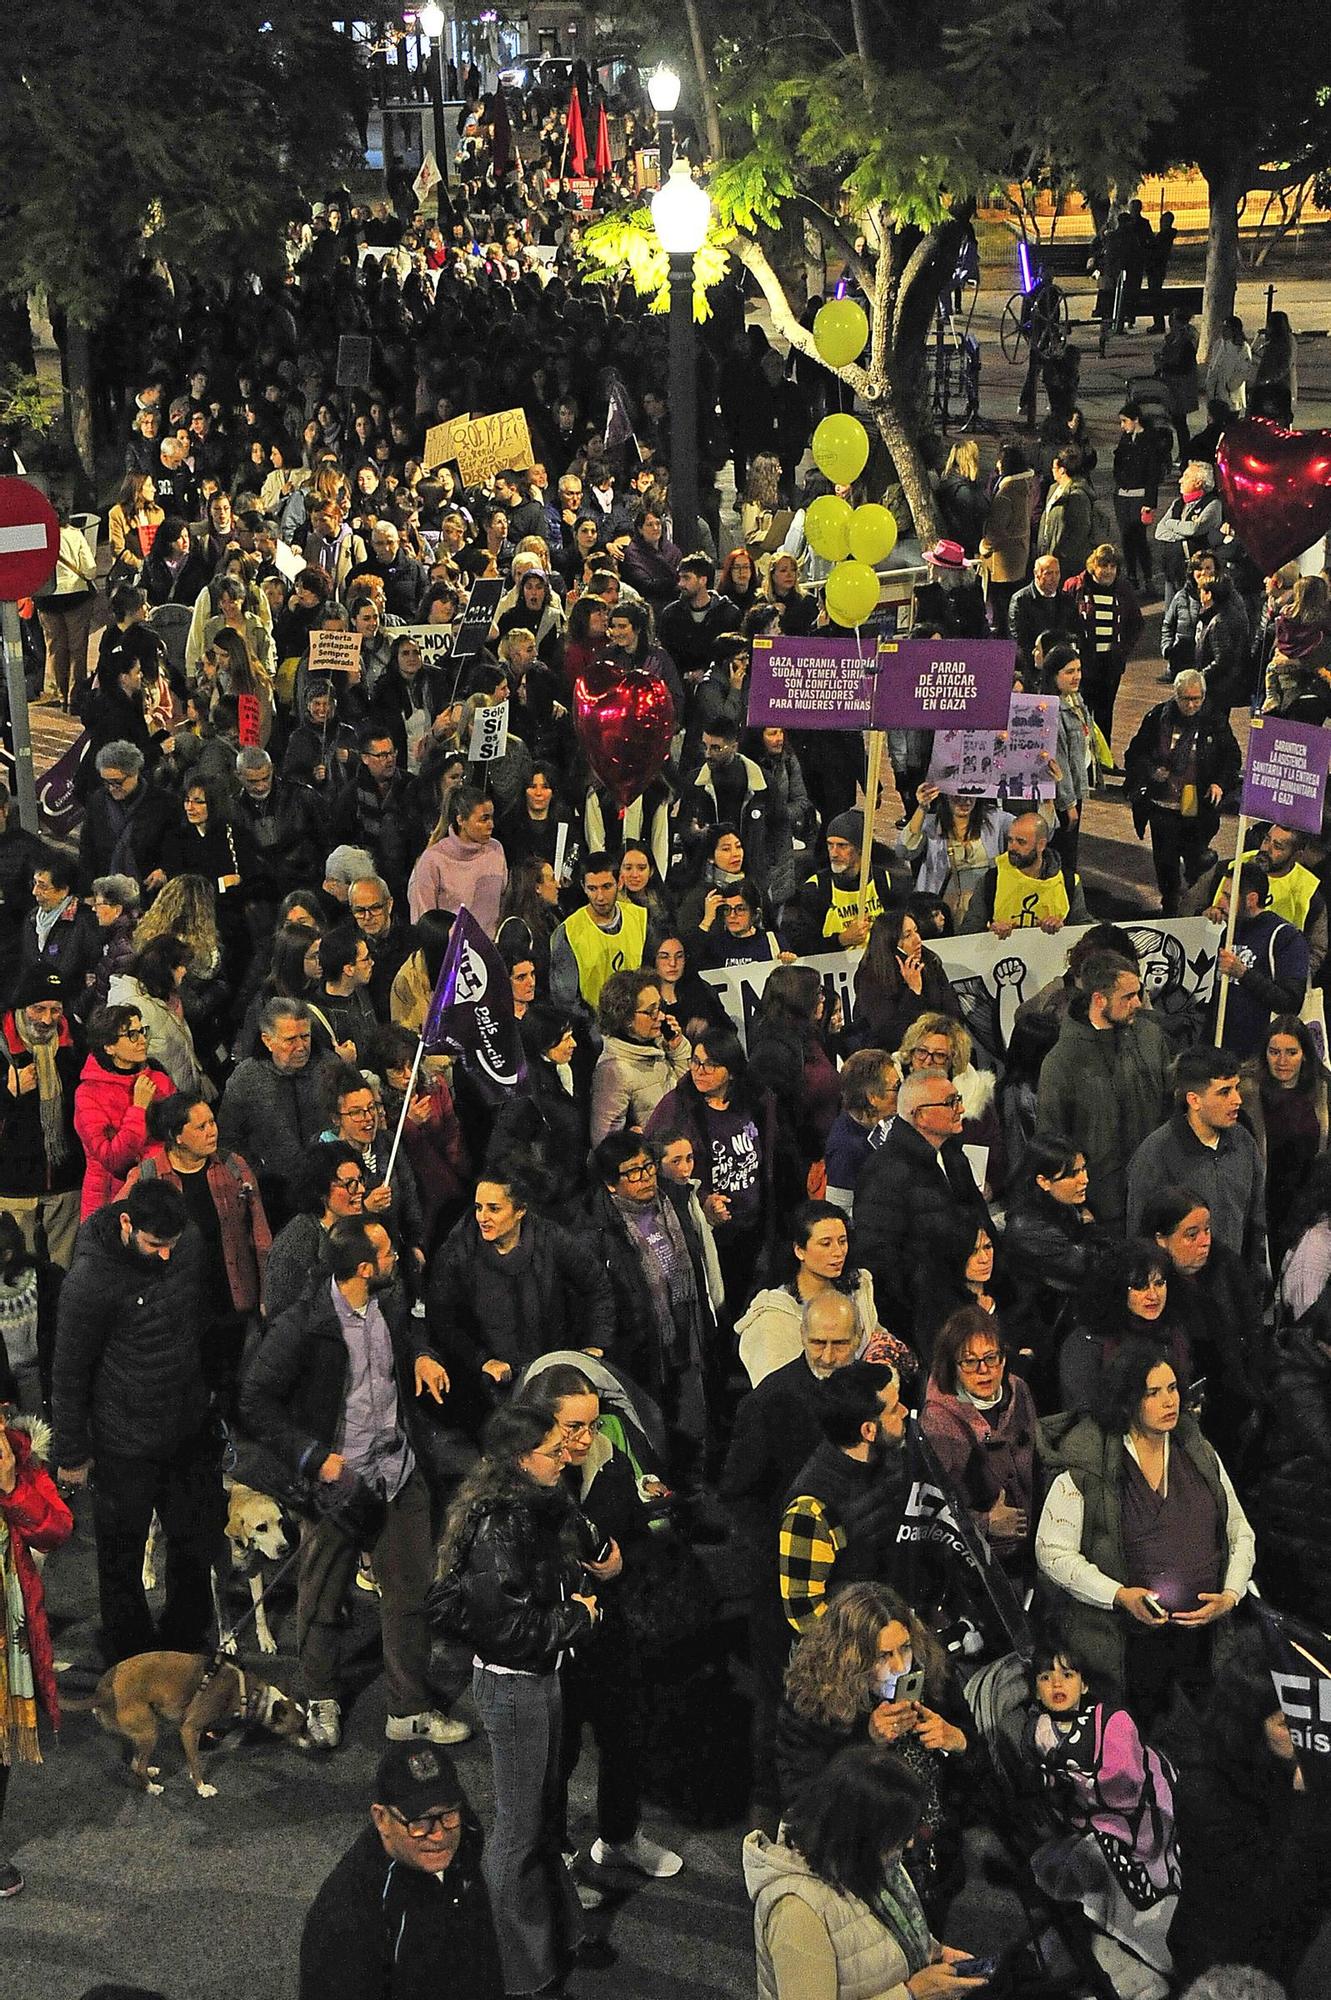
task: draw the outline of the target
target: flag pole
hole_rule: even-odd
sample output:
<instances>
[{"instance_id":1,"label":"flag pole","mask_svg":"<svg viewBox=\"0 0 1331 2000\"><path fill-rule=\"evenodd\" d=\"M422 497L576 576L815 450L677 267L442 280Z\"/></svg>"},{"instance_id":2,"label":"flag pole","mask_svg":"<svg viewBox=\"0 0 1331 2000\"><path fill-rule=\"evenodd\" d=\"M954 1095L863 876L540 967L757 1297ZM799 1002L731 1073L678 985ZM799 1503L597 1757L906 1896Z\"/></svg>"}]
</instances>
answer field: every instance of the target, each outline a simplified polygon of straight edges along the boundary
<instances>
[{"instance_id":1,"label":"flag pole","mask_svg":"<svg viewBox=\"0 0 1331 2000\"><path fill-rule=\"evenodd\" d=\"M874 729L869 731L868 765L865 790L865 821L858 894L858 916L862 922L866 916L872 863L874 826L877 814L885 733L881 730Z\"/></svg>"},{"instance_id":2,"label":"flag pole","mask_svg":"<svg viewBox=\"0 0 1331 2000\"><path fill-rule=\"evenodd\" d=\"M1233 953L1240 896L1239 891L1240 873L1244 852L1248 823L1248 814L1240 812L1237 822L1235 847L1230 885L1229 905L1224 949ZM1229 974L1222 972L1214 1040L1214 1044L1218 1049L1222 1044L1231 979Z\"/></svg>"},{"instance_id":3,"label":"flag pole","mask_svg":"<svg viewBox=\"0 0 1331 2000\"><path fill-rule=\"evenodd\" d=\"M418 1040L411 1071L384 1176L384 1184L389 1185L403 1135L406 1119L409 1113L414 1088L424 1051L423 1034Z\"/></svg>"}]
</instances>

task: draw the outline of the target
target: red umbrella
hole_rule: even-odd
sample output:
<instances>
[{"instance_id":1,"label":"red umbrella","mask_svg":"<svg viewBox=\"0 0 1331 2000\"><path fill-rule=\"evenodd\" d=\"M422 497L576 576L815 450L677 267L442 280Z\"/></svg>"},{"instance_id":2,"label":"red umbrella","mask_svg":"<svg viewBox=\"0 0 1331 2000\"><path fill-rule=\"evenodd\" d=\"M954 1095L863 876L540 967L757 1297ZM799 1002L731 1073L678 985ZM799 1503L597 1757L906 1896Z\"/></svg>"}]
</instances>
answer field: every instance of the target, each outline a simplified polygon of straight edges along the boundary
<instances>
[{"instance_id":1,"label":"red umbrella","mask_svg":"<svg viewBox=\"0 0 1331 2000\"><path fill-rule=\"evenodd\" d=\"M597 125L594 158L594 172L598 179L608 175L612 172L612 161L606 108L603 101L598 107Z\"/></svg>"},{"instance_id":2,"label":"red umbrella","mask_svg":"<svg viewBox=\"0 0 1331 2000\"><path fill-rule=\"evenodd\" d=\"M569 170L574 177L584 177L586 168L586 139L580 99L576 87L571 92L566 124L566 146Z\"/></svg>"}]
</instances>

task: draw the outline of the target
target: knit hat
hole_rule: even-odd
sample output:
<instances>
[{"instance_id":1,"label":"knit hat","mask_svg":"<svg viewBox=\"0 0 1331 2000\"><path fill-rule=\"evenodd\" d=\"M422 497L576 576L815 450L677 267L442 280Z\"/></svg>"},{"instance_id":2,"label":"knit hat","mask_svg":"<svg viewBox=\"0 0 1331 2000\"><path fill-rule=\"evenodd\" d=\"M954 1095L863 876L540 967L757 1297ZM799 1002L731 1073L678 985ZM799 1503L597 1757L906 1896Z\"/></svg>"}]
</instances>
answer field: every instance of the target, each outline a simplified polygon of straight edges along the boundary
<instances>
[{"instance_id":1,"label":"knit hat","mask_svg":"<svg viewBox=\"0 0 1331 2000\"><path fill-rule=\"evenodd\" d=\"M46 967L29 968L19 979L14 992L13 1007L16 1011L49 1001L63 1002L63 986L58 974Z\"/></svg>"},{"instance_id":2,"label":"knit hat","mask_svg":"<svg viewBox=\"0 0 1331 2000\"><path fill-rule=\"evenodd\" d=\"M826 838L843 840L862 851L864 845L865 829L863 813L853 811L846 811L834 817L826 826Z\"/></svg>"},{"instance_id":3,"label":"knit hat","mask_svg":"<svg viewBox=\"0 0 1331 2000\"><path fill-rule=\"evenodd\" d=\"M463 1806L466 1798L453 1761L442 1749L426 1740L395 1742L387 1748L379 1762L374 1780L373 1799L375 1803L394 1808L410 1821L434 1810Z\"/></svg>"}]
</instances>

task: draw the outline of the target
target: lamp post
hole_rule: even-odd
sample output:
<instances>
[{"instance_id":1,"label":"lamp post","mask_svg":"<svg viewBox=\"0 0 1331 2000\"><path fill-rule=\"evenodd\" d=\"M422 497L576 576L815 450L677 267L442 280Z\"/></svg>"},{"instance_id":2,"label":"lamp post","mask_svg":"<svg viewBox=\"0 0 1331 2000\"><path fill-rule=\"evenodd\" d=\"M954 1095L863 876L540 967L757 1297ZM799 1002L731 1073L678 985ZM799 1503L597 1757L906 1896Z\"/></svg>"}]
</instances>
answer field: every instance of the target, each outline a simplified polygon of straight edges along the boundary
<instances>
[{"instance_id":1,"label":"lamp post","mask_svg":"<svg viewBox=\"0 0 1331 2000\"><path fill-rule=\"evenodd\" d=\"M447 98L444 46L445 15L437 0L426 0L426 4L420 7L416 18L420 30L434 46L437 60L427 77L435 128L435 157L443 185L447 186L449 141L445 126L444 104Z\"/></svg>"},{"instance_id":2,"label":"lamp post","mask_svg":"<svg viewBox=\"0 0 1331 2000\"><path fill-rule=\"evenodd\" d=\"M713 207L705 189L693 181L686 161L673 165L668 180L651 199L652 222L669 261L669 401L671 420L671 503L674 538L685 555L696 546L698 509L697 423L693 305L693 258L705 239Z\"/></svg>"},{"instance_id":3,"label":"lamp post","mask_svg":"<svg viewBox=\"0 0 1331 2000\"><path fill-rule=\"evenodd\" d=\"M648 80L648 95L657 119L661 183L663 188L674 163L673 135L673 116L679 101L681 81L676 71L665 63L658 65Z\"/></svg>"}]
</instances>

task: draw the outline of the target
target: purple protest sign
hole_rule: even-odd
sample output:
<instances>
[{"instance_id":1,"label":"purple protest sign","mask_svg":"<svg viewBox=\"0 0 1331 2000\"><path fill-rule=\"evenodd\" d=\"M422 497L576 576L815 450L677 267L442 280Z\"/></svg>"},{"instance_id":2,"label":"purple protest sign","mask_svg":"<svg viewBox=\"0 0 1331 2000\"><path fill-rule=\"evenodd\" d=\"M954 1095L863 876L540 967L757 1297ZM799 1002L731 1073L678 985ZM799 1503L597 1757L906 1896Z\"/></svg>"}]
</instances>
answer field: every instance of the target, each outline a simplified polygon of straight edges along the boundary
<instances>
[{"instance_id":1,"label":"purple protest sign","mask_svg":"<svg viewBox=\"0 0 1331 2000\"><path fill-rule=\"evenodd\" d=\"M1331 765L1331 734L1321 728L1261 715L1253 720L1249 739L1240 811L1248 817L1270 820L1290 828L1313 834L1321 832L1328 769Z\"/></svg>"},{"instance_id":2,"label":"purple protest sign","mask_svg":"<svg viewBox=\"0 0 1331 2000\"><path fill-rule=\"evenodd\" d=\"M806 729L867 729L872 723L873 687L872 656L866 658L855 638L788 638L779 636L755 638L752 645L748 710L749 726Z\"/></svg>"},{"instance_id":3,"label":"purple protest sign","mask_svg":"<svg viewBox=\"0 0 1331 2000\"><path fill-rule=\"evenodd\" d=\"M930 639L926 640L884 640L879 647L873 696L872 725L875 729L902 728L1005 730L1007 726L1016 655L1015 644L1006 640Z\"/></svg>"}]
</instances>

